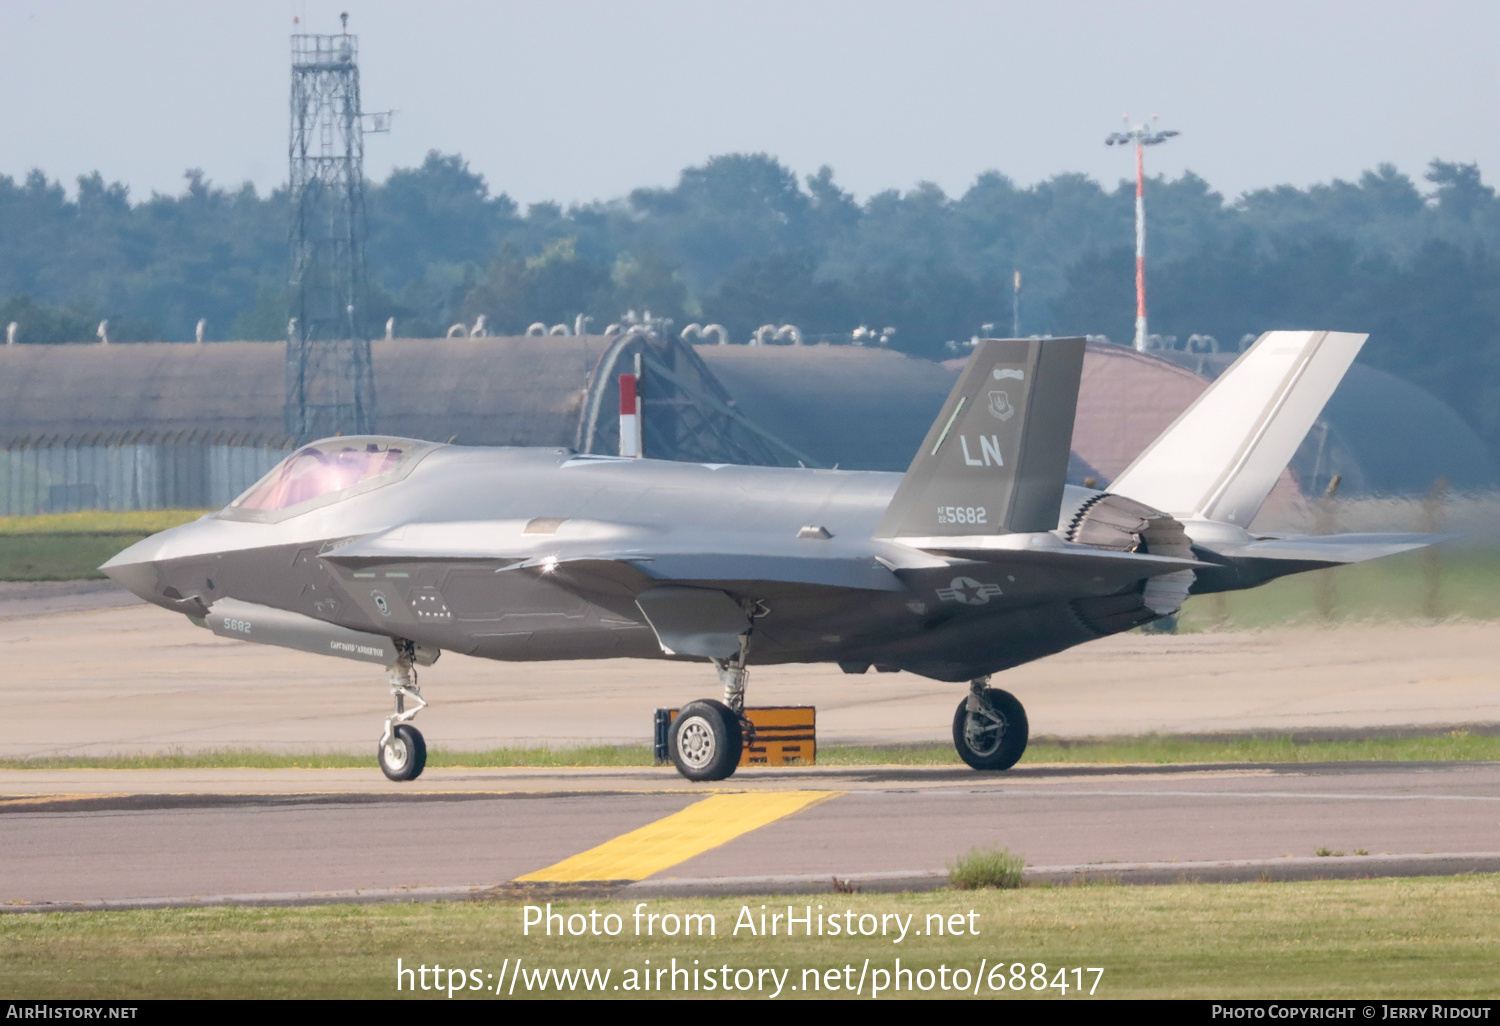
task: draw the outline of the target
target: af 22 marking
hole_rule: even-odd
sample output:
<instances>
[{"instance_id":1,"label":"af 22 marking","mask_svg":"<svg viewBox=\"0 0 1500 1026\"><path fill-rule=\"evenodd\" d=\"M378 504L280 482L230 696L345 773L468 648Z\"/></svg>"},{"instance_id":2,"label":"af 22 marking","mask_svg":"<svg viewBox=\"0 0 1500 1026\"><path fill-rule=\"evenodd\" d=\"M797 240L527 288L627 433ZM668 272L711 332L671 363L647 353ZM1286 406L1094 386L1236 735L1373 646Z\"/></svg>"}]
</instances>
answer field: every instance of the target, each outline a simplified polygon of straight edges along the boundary
<instances>
[{"instance_id":1,"label":"af 22 marking","mask_svg":"<svg viewBox=\"0 0 1500 1026\"><path fill-rule=\"evenodd\" d=\"M937 510L937 524L987 524L987 507L939 506Z\"/></svg>"}]
</instances>

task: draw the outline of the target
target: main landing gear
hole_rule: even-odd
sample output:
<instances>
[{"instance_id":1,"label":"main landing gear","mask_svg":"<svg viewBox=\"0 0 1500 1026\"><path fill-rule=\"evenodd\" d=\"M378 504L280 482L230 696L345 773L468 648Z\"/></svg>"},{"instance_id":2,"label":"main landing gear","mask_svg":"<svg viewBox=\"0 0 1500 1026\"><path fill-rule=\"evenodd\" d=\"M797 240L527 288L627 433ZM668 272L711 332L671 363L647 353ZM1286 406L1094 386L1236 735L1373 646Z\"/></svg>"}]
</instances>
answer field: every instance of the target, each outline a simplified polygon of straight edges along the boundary
<instances>
[{"instance_id":1,"label":"main landing gear","mask_svg":"<svg viewBox=\"0 0 1500 1026\"><path fill-rule=\"evenodd\" d=\"M692 781L714 781L728 778L737 768L747 736L753 737L753 728L744 717L744 698L748 673L745 663L748 652L748 637L743 637L739 655L731 659L713 659L714 664L724 688L724 701L700 700L691 702L680 709L670 728L668 743L670 758L681 775Z\"/></svg>"},{"instance_id":2,"label":"main landing gear","mask_svg":"<svg viewBox=\"0 0 1500 1026\"><path fill-rule=\"evenodd\" d=\"M1004 690L989 688L987 676L972 680L969 694L957 707L953 723L953 740L959 755L972 768L983 770L1006 770L1019 760L1027 745L1029 728L1024 708L1014 696Z\"/></svg>"},{"instance_id":3,"label":"main landing gear","mask_svg":"<svg viewBox=\"0 0 1500 1026\"><path fill-rule=\"evenodd\" d=\"M388 778L394 781L408 781L420 776L425 766L427 752L422 733L408 723L428 704L421 698L414 662L414 645L410 642L397 642L398 659L390 669L390 682L394 703L394 713L386 719L384 732L378 744L377 754L381 769ZM405 708L408 697L416 704L412 709Z\"/></svg>"}]
</instances>

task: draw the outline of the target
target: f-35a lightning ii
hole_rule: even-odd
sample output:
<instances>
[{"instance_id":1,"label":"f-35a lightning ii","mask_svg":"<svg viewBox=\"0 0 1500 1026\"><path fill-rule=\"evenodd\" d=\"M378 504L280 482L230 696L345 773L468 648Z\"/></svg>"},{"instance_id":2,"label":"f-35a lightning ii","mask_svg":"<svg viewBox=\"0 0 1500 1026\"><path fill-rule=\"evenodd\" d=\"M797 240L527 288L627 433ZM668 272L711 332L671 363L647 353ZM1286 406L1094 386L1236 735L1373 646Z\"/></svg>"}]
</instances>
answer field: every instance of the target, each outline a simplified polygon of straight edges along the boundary
<instances>
[{"instance_id":1,"label":"f-35a lightning ii","mask_svg":"<svg viewBox=\"0 0 1500 1026\"><path fill-rule=\"evenodd\" d=\"M964 762L981 771L1009 769L1027 747L1028 723L1020 701L987 683L999 671L1173 614L1189 594L1248 588L1287 574L1381 556L1425 544L1426 535L1287 536L1252 533L1248 526L1364 341L1364 335L1283 331L1266 333L1105 490L1065 484L1085 342L1081 338L980 341L906 474L683 463L579 454L561 449L465 447L386 437L339 437L306 444L227 508L133 545L101 568L134 593L222 635L387 665L396 706L378 743L378 762L391 780L417 778L427 758L423 737L409 722L423 706L415 673L445 649L502 661L629 657L705 661L716 669L724 699L689 702L672 723L668 749L678 770L691 780L721 780L735 771L750 725L743 712L750 666L833 661L849 673L898 669L969 687L953 719L953 741Z\"/></svg>"}]
</instances>

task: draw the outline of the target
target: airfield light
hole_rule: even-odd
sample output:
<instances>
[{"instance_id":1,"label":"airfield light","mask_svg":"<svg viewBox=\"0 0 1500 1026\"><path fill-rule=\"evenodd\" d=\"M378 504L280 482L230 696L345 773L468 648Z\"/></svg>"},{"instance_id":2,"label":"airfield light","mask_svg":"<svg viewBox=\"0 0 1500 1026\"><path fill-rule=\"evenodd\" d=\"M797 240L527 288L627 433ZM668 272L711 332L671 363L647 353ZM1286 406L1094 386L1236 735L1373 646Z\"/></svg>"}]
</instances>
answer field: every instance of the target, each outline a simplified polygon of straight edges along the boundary
<instances>
[{"instance_id":1,"label":"airfield light","mask_svg":"<svg viewBox=\"0 0 1500 1026\"><path fill-rule=\"evenodd\" d=\"M1158 115L1152 115L1151 122L1130 126L1128 113L1124 117L1127 127L1126 131L1111 133L1105 141L1108 146L1135 143L1136 173L1135 222L1136 228L1136 278L1137 310L1134 343L1134 349L1142 352L1146 351L1147 331L1147 311L1145 281L1145 264L1144 178L1143 151L1145 146L1158 145L1181 133L1175 130L1157 131L1154 127Z\"/></svg>"}]
</instances>

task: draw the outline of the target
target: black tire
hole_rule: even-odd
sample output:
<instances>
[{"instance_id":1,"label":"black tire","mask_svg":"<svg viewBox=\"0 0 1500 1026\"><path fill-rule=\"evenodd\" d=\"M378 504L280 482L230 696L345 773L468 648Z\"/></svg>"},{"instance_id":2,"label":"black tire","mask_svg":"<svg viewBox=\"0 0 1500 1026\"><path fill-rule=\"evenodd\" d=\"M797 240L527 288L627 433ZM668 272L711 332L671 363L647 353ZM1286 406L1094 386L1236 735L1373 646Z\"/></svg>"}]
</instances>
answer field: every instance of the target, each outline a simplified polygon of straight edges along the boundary
<instances>
[{"instance_id":1,"label":"black tire","mask_svg":"<svg viewBox=\"0 0 1500 1026\"><path fill-rule=\"evenodd\" d=\"M673 721L669 733L669 752L671 760L681 775L692 781L710 781L726 779L733 774L739 763L742 752L743 738L739 717L720 701L698 700L684 706Z\"/></svg>"},{"instance_id":2,"label":"black tire","mask_svg":"<svg viewBox=\"0 0 1500 1026\"><path fill-rule=\"evenodd\" d=\"M967 698L958 704L953 723L953 740L958 753L965 763L978 770L1007 770L1021 758L1028 743L1029 728L1024 708L1014 696L1004 690L985 688L981 700L986 710L971 723Z\"/></svg>"},{"instance_id":3,"label":"black tire","mask_svg":"<svg viewBox=\"0 0 1500 1026\"><path fill-rule=\"evenodd\" d=\"M406 724L400 724L394 728L392 740L386 744L378 745L378 760L383 773L392 781L408 781L416 779L423 771L427 755L424 738L416 728Z\"/></svg>"}]
</instances>

